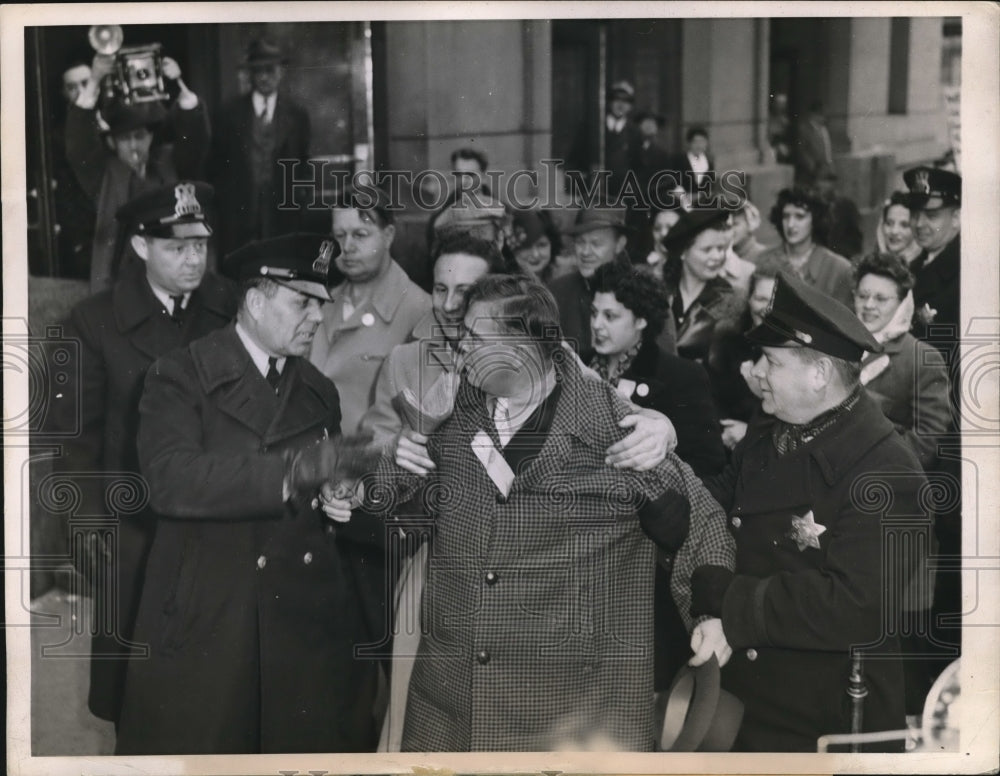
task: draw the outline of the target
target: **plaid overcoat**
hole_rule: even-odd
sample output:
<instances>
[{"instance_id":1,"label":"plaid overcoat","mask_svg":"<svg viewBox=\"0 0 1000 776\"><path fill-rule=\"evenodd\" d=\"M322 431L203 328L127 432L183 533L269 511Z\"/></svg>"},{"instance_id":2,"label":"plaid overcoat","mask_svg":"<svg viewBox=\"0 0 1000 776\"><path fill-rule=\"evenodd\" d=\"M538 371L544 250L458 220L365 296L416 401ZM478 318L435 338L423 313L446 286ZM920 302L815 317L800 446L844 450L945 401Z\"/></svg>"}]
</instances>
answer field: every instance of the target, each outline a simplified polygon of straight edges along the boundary
<instances>
[{"instance_id":1,"label":"plaid overcoat","mask_svg":"<svg viewBox=\"0 0 1000 776\"><path fill-rule=\"evenodd\" d=\"M459 391L454 414L429 440L428 451L437 464L435 477L422 481L383 459L367 497L367 510L406 515L406 501L419 493L437 521L422 604L426 626L411 680L402 745L403 751L457 751L578 749L598 746L623 750L651 750L653 743L653 665L652 661L654 545L643 533L637 516L640 509L658 510L664 520L677 520L677 502L690 502L690 531L674 562L679 609L686 614L690 603L690 575L696 565L711 564L732 568L734 549L722 512L687 466L672 454L653 471L642 473L614 469L604 463L606 449L626 433L616 425L631 410L608 383L583 378L574 359L562 359L555 365L562 387L550 428L538 455L518 473L507 497L501 494L470 447L480 429L495 437L484 394L464 382Z\"/></svg>"}]
</instances>

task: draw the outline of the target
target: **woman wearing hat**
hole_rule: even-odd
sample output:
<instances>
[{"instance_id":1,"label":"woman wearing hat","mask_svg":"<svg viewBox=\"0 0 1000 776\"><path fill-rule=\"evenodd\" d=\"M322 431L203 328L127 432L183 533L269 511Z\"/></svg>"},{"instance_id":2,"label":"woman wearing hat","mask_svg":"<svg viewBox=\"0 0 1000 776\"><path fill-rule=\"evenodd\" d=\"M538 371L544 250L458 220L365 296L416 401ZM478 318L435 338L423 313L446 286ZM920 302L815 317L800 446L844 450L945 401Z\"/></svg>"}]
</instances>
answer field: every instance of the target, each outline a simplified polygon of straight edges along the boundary
<instances>
[{"instance_id":1,"label":"woman wearing hat","mask_svg":"<svg viewBox=\"0 0 1000 776\"><path fill-rule=\"evenodd\" d=\"M876 241L879 253L888 254L901 258L907 266L921 253L921 247L916 242L912 226L909 205L909 197L907 193L897 191L892 194L890 198L885 201L876 233Z\"/></svg>"},{"instance_id":2,"label":"woman wearing hat","mask_svg":"<svg viewBox=\"0 0 1000 776\"><path fill-rule=\"evenodd\" d=\"M948 374L943 358L935 348L918 340L910 334L914 307L912 293L914 278L901 258L888 254L872 254L863 259L856 271L857 281L854 292L854 308L860 320L883 346L884 352L879 355L867 353L862 362L861 381L917 456L925 470L932 468L936 460L938 441L947 432L951 415L948 400Z\"/></svg>"},{"instance_id":3,"label":"woman wearing hat","mask_svg":"<svg viewBox=\"0 0 1000 776\"><path fill-rule=\"evenodd\" d=\"M716 326L721 322L731 320L738 315L741 300L731 284L722 276L730 239L730 231L727 223L728 213L723 210L696 210L684 214L668 235L664 242L669 258L664 270L664 278L669 294L670 311L676 326L678 355L701 362L705 360Z\"/></svg>"},{"instance_id":4,"label":"woman wearing hat","mask_svg":"<svg viewBox=\"0 0 1000 776\"><path fill-rule=\"evenodd\" d=\"M518 210L513 213L511 234L508 243L517 264L523 272L533 275L547 285L552 278L554 267L554 258L560 254L562 250L560 235L546 210Z\"/></svg>"}]
</instances>

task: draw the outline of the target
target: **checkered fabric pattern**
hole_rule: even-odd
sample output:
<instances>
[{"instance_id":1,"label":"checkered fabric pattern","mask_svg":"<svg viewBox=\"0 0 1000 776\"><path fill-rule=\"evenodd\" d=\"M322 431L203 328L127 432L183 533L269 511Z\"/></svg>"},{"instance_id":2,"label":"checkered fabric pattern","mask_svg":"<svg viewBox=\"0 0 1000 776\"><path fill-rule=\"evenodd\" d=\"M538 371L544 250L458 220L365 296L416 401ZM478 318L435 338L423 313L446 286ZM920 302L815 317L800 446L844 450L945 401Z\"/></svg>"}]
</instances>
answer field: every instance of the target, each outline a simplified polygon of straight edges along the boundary
<instances>
[{"instance_id":1,"label":"checkered fabric pattern","mask_svg":"<svg viewBox=\"0 0 1000 776\"><path fill-rule=\"evenodd\" d=\"M685 496L692 506L690 538L676 555L674 570L678 590L688 586L678 601L686 613L690 600L690 572L703 562L733 567L733 546L722 511L686 465L672 455L652 472L619 471L604 464L605 450L626 433L616 424L632 411L605 382L584 378L572 358L557 365L563 391L540 455L517 475L508 497L501 496L469 446L478 430L493 432L483 395L466 384L460 389L454 415L431 438L427 449L437 464L437 475L427 482L404 473L384 458L372 486L366 486L370 509L406 514L405 500L419 494L437 519L423 603L431 631L423 638L411 681L402 748L409 751L487 751L579 749L595 746L639 751L652 749L653 681L652 650L654 546L643 534L636 515L640 506L671 488Z\"/></svg>"}]
</instances>

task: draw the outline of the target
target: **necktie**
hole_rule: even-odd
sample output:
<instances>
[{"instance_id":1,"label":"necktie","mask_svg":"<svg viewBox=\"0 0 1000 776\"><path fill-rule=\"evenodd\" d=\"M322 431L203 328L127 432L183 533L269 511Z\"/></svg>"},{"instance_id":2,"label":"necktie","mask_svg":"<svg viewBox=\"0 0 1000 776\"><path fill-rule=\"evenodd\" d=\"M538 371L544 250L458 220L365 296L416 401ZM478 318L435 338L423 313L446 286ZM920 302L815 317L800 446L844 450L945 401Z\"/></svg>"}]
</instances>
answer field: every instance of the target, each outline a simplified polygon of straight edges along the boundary
<instances>
[{"instance_id":1,"label":"necktie","mask_svg":"<svg viewBox=\"0 0 1000 776\"><path fill-rule=\"evenodd\" d=\"M277 368L277 357L268 357L268 370L265 378L277 394L281 375Z\"/></svg>"},{"instance_id":2,"label":"necktie","mask_svg":"<svg viewBox=\"0 0 1000 776\"><path fill-rule=\"evenodd\" d=\"M174 322L178 324L182 324L184 318L183 295L179 295L175 296L169 296L173 303L173 307L171 317Z\"/></svg>"},{"instance_id":3,"label":"necktie","mask_svg":"<svg viewBox=\"0 0 1000 776\"><path fill-rule=\"evenodd\" d=\"M494 412L494 422L498 433L498 437L502 447L506 447L513 435L511 432L511 423L508 404L506 400L498 397Z\"/></svg>"}]
</instances>

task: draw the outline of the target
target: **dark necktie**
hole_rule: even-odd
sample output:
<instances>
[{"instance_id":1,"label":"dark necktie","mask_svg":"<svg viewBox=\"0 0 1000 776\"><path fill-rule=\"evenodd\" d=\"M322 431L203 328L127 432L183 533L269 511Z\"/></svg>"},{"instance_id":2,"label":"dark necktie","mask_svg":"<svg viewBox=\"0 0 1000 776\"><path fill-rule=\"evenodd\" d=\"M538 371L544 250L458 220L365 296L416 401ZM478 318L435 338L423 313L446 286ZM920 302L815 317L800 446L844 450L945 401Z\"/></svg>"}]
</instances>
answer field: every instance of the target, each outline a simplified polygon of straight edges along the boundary
<instances>
[{"instance_id":1,"label":"dark necktie","mask_svg":"<svg viewBox=\"0 0 1000 776\"><path fill-rule=\"evenodd\" d=\"M277 368L277 357L268 357L268 370L265 378L274 390L277 393L281 375Z\"/></svg>"},{"instance_id":2,"label":"dark necktie","mask_svg":"<svg viewBox=\"0 0 1000 776\"><path fill-rule=\"evenodd\" d=\"M169 296L173 303L173 309L171 315L173 321L178 324L182 324L184 317L183 299L184 299L183 295L179 295L175 296Z\"/></svg>"}]
</instances>

